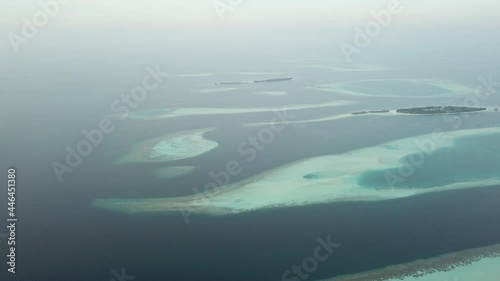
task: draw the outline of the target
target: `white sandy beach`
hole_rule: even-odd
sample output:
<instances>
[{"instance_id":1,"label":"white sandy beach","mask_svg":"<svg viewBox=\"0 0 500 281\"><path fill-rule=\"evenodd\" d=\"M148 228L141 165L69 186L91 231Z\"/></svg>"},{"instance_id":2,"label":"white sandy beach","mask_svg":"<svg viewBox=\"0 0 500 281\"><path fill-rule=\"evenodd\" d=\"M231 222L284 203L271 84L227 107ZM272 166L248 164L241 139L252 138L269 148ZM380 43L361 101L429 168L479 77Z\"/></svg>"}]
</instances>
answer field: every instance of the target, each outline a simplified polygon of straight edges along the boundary
<instances>
[{"instance_id":1,"label":"white sandy beach","mask_svg":"<svg viewBox=\"0 0 500 281\"><path fill-rule=\"evenodd\" d=\"M133 146L130 152L119 159L114 163L118 164L138 162L165 162L189 158L197 156L207 152L217 147L218 143L204 138L203 135L208 132L214 130L212 128L198 130L184 131L165 135L165 136L143 141Z\"/></svg>"}]
</instances>

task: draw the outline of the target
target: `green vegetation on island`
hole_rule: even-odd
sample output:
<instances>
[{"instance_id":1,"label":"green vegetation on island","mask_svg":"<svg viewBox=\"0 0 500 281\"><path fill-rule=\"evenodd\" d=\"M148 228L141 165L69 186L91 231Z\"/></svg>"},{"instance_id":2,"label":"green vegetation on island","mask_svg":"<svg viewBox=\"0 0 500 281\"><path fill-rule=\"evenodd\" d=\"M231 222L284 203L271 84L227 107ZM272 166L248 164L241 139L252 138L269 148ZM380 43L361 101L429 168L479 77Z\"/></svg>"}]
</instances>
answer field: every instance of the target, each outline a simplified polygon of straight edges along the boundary
<instances>
[{"instance_id":1,"label":"green vegetation on island","mask_svg":"<svg viewBox=\"0 0 500 281\"><path fill-rule=\"evenodd\" d=\"M425 107L419 107L404 109L399 109L396 111L397 113L416 114L450 114L465 113L472 112L485 111L487 108L479 107L454 106L429 106Z\"/></svg>"}]
</instances>

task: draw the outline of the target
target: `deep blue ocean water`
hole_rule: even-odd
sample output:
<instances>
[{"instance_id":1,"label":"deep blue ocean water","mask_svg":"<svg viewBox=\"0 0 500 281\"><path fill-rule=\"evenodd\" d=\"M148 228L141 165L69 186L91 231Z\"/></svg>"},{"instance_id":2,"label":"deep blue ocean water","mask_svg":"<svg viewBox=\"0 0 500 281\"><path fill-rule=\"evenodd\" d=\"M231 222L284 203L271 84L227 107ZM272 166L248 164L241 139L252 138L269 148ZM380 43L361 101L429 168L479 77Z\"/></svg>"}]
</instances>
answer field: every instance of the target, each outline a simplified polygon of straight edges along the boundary
<instances>
[{"instance_id":1,"label":"deep blue ocean water","mask_svg":"<svg viewBox=\"0 0 500 281\"><path fill-rule=\"evenodd\" d=\"M258 132L258 128L241 127L246 123L268 121L273 117L272 112L226 116L201 116L152 121L127 120L116 122L116 130L105 137L104 142L60 183L51 168L52 161L64 161L66 145L74 145L83 138L80 130L95 128L101 118L108 114L111 101L140 81L144 65L129 68L108 67L116 71L103 78L96 69L81 67L75 72L57 66L52 74L36 72L31 85L14 83L3 86L5 90L16 92L10 105L20 109L1 126L5 133L0 140L3 158L1 169L13 166L18 170L18 280L56 281L111 280L111 271L126 268L127 273L142 281L175 280L280 280L283 272L312 254L318 237L330 236L342 246L307 279L313 280L364 271L466 249L500 243L500 188L492 187L434 193L416 197L387 201L363 203L343 203L265 210L221 217L198 215L187 225L180 214L126 215L92 208L89 203L95 198L145 198L191 195L193 187L201 186L211 179L207 173L224 169L227 162L234 159L241 162L243 172L231 180L238 181L284 164L309 157L342 152L383 143L394 139L430 133L436 127L453 130L452 126L438 117L412 117L370 116L310 124L291 124L250 164L237 151L237 145ZM437 66L430 74L425 68L411 73L405 69L398 71L319 75L320 71L292 71L285 73L298 79L282 87L291 93L284 97L270 97L250 94L248 90L213 94L208 99L192 93L191 89L202 89L230 77L176 78L166 83L141 105L141 109L202 106L239 107L279 106L285 104L326 102L335 99L352 99L355 104L339 108L323 108L297 112L297 120L369 109L394 108L435 103L459 102L459 100L415 100L348 97L326 92L302 91L301 87L309 84L371 78L436 76L460 80L472 85L482 69L458 68L452 74ZM172 132L206 127L217 127L207 137L218 142L220 147L199 157L168 163L113 165L114 160L128 152L133 144ZM150 172L155 168L169 165L196 165L198 170L194 176L167 180L155 179ZM460 129L500 126L498 114L476 115L467 120ZM487 140L493 148L498 148L498 142ZM492 157L487 160L494 164L498 160ZM497 97L489 102L499 102ZM271 90L278 90L274 84Z\"/></svg>"}]
</instances>

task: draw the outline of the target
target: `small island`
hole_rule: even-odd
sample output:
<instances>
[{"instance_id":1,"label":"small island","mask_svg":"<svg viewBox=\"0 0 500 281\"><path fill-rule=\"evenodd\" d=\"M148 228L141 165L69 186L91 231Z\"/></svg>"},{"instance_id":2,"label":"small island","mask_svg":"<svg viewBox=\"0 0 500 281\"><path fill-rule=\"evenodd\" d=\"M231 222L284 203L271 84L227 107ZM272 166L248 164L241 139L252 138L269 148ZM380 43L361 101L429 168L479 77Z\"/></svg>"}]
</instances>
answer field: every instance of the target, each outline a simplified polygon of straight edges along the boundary
<instances>
[{"instance_id":1,"label":"small island","mask_svg":"<svg viewBox=\"0 0 500 281\"><path fill-rule=\"evenodd\" d=\"M350 113L353 115L359 115L373 113L388 113L391 111L389 110L374 110L370 111L363 111Z\"/></svg>"},{"instance_id":2,"label":"small island","mask_svg":"<svg viewBox=\"0 0 500 281\"><path fill-rule=\"evenodd\" d=\"M288 78L277 78L273 79L259 80L255 80L254 83L268 83L279 82L292 80L294 78L290 78L290 77Z\"/></svg>"},{"instance_id":3,"label":"small island","mask_svg":"<svg viewBox=\"0 0 500 281\"><path fill-rule=\"evenodd\" d=\"M396 110L397 113L414 114L453 114L485 111L487 108L479 107L454 106L428 106L426 107L419 107L404 109L400 109Z\"/></svg>"}]
</instances>

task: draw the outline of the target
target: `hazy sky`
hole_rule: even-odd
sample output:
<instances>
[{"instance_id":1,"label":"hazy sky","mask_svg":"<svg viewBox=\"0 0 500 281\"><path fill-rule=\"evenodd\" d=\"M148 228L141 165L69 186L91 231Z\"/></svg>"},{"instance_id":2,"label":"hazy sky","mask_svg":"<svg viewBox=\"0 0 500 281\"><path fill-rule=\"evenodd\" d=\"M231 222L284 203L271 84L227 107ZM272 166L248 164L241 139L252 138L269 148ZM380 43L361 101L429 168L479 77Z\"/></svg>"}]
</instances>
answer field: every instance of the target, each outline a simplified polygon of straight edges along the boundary
<instances>
[{"instance_id":1,"label":"hazy sky","mask_svg":"<svg viewBox=\"0 0 500 281\"><path fill-rule=\"evenodd\" d=\"M184 25L217 24L219 20L213 2L226 3L242 3L235 5L234 11L226 13L226 21L244 24L261 24L285 22L299 24L302 19L312 23L318 23L338 20L353 21L366 18L370 11L383 9L391 0L221 0L217 1L209 0L98 0L64 0L69 2L58 15L61 19L60 23L75 24L132 23L175 23ZM463 22L487 22L497 20L500 2L492 0L484 0L480 1L472 0L401 0L400 2L407 8L405 17L440 22L446 21ZM1 0L0 5L0 17L3 23L14 26L20 24L20 18L24 16L28 17L38 10L38 0ZM51 0L41 0L46 2Z\"/></svg>"},{"instance_id":2,"label":"hazy sky","mask_svg":"<svg viewBox=\"0 0 500 281\"><path fill-rule=\"evenodd\" d=\"M93 52L99 49L119 52L127 48L136 50L145 46L183 50L208 48L233 50L245 47L261 47L266 44L274 46L295 46L299 44L322 45L326 48L336 48L340 42L352 39L355 27L362 27L373 19L371 13L385 9L391 0L186 0L64 0L70 3L60 6L59 10L51 16L47 25L40 28L27 44L19 45L25 57L38 52L59 52L55 49ZM481 34L484 38L475 40L479 42L493 36L486 29L494 31L500 27L499 21L500 2L493 0L401 0L402 12L394 16L389 26L385 27L379 41L398 40L420 34L425 37L442 38L443 33L451 33L450 38L471 37ZM0 43L0 56L7 59L13 56L10 35L14 34L22 36L23 18L33 21L33 16L42 11L38 2L49 2L57 0L0 0L0 32L4 38ZM220 9L228 8L231 2L237 4L222 13L223 21L215 6L217 2Z\"/></svg>"}]
</instances>

